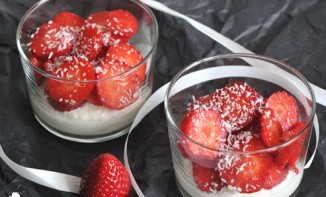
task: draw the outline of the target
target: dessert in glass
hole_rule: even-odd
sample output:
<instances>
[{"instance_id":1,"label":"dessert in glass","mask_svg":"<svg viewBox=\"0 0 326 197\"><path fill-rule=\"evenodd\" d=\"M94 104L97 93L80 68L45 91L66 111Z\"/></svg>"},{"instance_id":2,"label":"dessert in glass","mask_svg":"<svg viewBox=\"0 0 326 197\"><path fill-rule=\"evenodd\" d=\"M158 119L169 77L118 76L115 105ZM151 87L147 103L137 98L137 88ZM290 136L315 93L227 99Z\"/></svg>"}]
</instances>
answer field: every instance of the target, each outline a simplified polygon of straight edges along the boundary
<instances>
[{"instance_id":1,"label":"dessert in glass","mask_svg":"<svg viewBox=\"0 0 326 197\"><path fill-rule=\"evenodd\" d=\"M64 139L80 142L97 142L109 140L125 134L139 109L150 95L152 90L153 79L154 57L158 40L158 26L154 15L146 5L134 0L72 0L68 1L62 0L41 0L31 7L21 19L17 32L17 43L27 84L31 105L37 121L50 132Z\"/></svg>"},{"instance_id":2,"label":"dessert in glass","mask_svg":"<svg viewBox=\"0 0 326 197\"><path fill-rule=\"evenodd\" d=\"M268 197L277 196L282 197L295 196L298 192L304 171L304 166L312 128L312 122L315 112L315 99L311 88L304 77L296 70L283 62L267 57L249 54L227 54L207 58L191 64L179 72L174 78L168 88L165 99L165 110L167 118L172 157L176 180L179 189L183 196L263 196Z\"/></svg>"}]
</instances>

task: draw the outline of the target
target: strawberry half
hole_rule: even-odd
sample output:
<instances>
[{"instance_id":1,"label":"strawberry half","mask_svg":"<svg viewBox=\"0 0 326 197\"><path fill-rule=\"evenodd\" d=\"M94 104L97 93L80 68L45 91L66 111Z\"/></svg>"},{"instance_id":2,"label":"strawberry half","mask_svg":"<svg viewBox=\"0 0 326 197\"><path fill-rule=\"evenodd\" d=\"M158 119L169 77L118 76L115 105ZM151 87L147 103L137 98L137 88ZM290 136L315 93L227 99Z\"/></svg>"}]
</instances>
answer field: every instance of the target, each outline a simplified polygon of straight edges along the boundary
<instances>
[{"instance_id":1,"label":"strawberry half","mask_svg":"<svg viewBox=\"0 0 326 197\"><path fill-rule=\"evenodd\" d=\"M288 172L288 170L280 166L278 163L275 162L274 161L268 171L264 184L263 188L266 189L271 189L275 186L279 184L284 181L287 176Z\"/></svg>"},{"instance_id":2,"label":"strawberry half","mask_svg":"<svg viewBox=\"0 0 326 197\"><path fill-rule=\"evenodd\" d=\"M121 43L116 45L112 46L108 49L105 57L105 61L113 61L117 60L122 62L129 66L131 68L137 66L142 60L143 62L143 58L139 50L135 47L134 46L127 43ZM144 64L138 66L138 67L135 71L139 78L141 83L144 81L146 72L146 63L142 63Z\"/></svg>"},{"instance_id":3,"label":"strawberry half","mask_svg":"<svg viewBox=\"0 0 326 197\"><path fill-rule=\"evenodd\" d=\"M92 24L96 24L98 26L99 30L104 31L109 28L109 26L110 20L109 22L110 11L100 11L90 14L86 19L86 23Z\"/></svg>"},{"instance_id":4,"label":"strawberry half","mask_svg":"<svg viewBox=\"0 0 326 197\"><path fill-rule=\"evenodd\" d=\"M263 97L259 94L251 87L247 84L239 81L235 81L228 84L228 85L221 89L216 90L213 94L199 98L192 104L191 104L190 108L210 108L215 110L221 114L223 125L228 132L234 132L244 128L250 124L254 118L259 112L264 100Z\"/></svg>"},{"instance_id":5,"label":"strawberry half","mask_svg":"<svg viewBox=\"0 0 326 197\"><path fill-rule=\"evenodd\" d=\"M225 127L229 131L233 132L241 129L249 125L258 113L259 109L262 105L263 101L263 97L259 94L250 86L246 83L238 81L230 83L225 87L216 91L214 94L214 96L218 102L217 102L215 106L217 110L221 113L221 117L223 118Z\"/></svg>"},{"instance_id":6,"label":"strawberry half","mask_svg":"<svg viewBox=\"0 0 326 197\"><path fill-rule=\"evenodd\" d=\"M57 69L66 61L72 60L71 59L72 57L71 56L65 57L66 56L62 56L60 57L59 57L51 59L45 61L43 65L45 71L49 73L50 74L54 75Z\"/></svg>"},{"instance_id":7,"label":"strawberry half","mask_svg":"<svg viewBox=\"0 0 326 197\"><path fill-rule=\"evenodd\" d=\"M99 67L97 67L97 79L99 80L97 84L97 91L103 105L111 109L119 110L124 108L130 105L136 101L139 97L140 93L139 94L140 88L140 82L139 78L136 74L132 73L124 73L130 69L128 65L127 65L122 62L116 61L112 62L105 62Z\"/></svg>"},{"instance_id":8,"label":"strawberry half","mask_svg":"<svg viewBox=\"0 0 326 197\"><path fill-rule=\"evenodd\" d=\"M294 172L298 173L299 171L296 167L295 165L298 160L300 157L304 144L304 142L306 138L309 133L310 127L303 132L300 137L290 144L280 150L278 156L276 157L276 161L283 167L290 167ZM292 139L300 133L307 123L307 122L303 121L305 122L299 122L294 126L292 130L284 132L283 133L282 138L284 142L286 142Z\"/></svg>"},{"instance_id":9,"label":"strawberry half","mask_svg":"<svg viewBox=\"0 0 326 197\"><path fill-rule=\"evenodd\" d=\"M90 163L85 171L82 176L80 187L80 193L79 193L81 197L97 197L101 196L110 197L126 197L130 194L131 188L131 184L129 175L123 164L114 156L110 154L102 154Z\"/></svg>"},{"instance_id":10,"label":"strawberry half","mask_svg":"<svg viewBox=\"0 0 326 197\"><path fill-rule=\"evenodd\" d=\"M110 21L110 28L111 34L115 39L116 40L118 39L127 40L131 37L137 32L138 28L138 21L136 17L128 11L126 10L119 9L117 10L110 11L110 12L108 20Z\"/></svg>"},{"instance_id":11,"label":"strawberry half","mask_svg":"<svg viewBox=\"0 0 326 197\"><path fill-rule=\"evenodd\" d=\"M93 89L96 83L90 82L83 82L89 80L95 80L95 75L94 70L90 63L86 60L82 58L78 58L74 57L71 61L66 61L55 71L54 75L62 79L49 78L47 86L47 93L49 97L48 99L51 105L56 109L60 111L68 111L76 108L80 106L87 98Z\"/></svg>"},{"instance_id":12,"label":"strawberry half","mask_svg":"<svg viewBox=\"0 0 326 197\"><path fill-rule=\"evenodd\" d=\"M77 15L73 13L69 12L62 12L58 14L53 18L53 22L58 24L62 26L68 26L70 29L71 30L75 32L82 28L83 24L85 23L84 19Z\"/></svg>"},{"instance_id":13,"label":"strawberry half","mask_svg":"<svg viewBox=\"0 0 326 197\"><path fill-rule=\"evenodd\" d=\"M31 63L38 68L44 70L43 64L44 60L36 56L35 54L31 53L30 52L30 56L29 58ZM43 76L39 73L36 71L34 71L34 75L35 81L37 85L41 85L42 84L44 80L44 76Z\"/></svg>"},{"instance_id":14,"label":"strawberry half","mask_svg":"<svg viewBox=\"0 0 326 197\"><path fill-rule=\"evenodd\" d=\"M119 40L121 39L116 40L112 35L110 25L111 27L110 11L100 11L102 12L97 12L92 14L87 17L86 22L87 24L96 25L101 33L102 37L103 43L104 48L108 48L110 46L117 44L121 42L127 42L127 40Z\"/></svg>"},{"instance_id":15,"label":"strawberry half","mask_svg":"<svg viewBox=\"0 0 326 197\"><path fill-rule=\"evenodd\" d=\"M227 185L232 187L241 193L250 193L258 191L264 186L264 182L270 167L273 160L272 155L264 153L266 154L237 154L223 155L217 165L222 179ZM260 150L266 148L266 147L260 139L260 138L250 132L242 132L235 134L230 135L228 142L228 146L229 150L240 151L251 151Z\"/></svg>"},{"instance_id":16,"label":"strawberry half","mask_svg":"<svg viewBox=\"0 0 326 197\"><path fill-rule=\"evenodd\" d=\"M102 103L98 95L98 92L96 86L90 94L88 98L87 97L87 102L91 103L97 106L102 106Z\"/></svg>"},{"instance_id":17,"label":"strawberry half","mask_svg":"<svg viewBox=\"0 0 326 197\"><path fill-rule=\"evenodd\" d=\"M102 35L101 35L99 30L98 29L95 25L88 25L90 24L83 26L79 32L77 33L73 48L72 54L76 56L86 56L88 59L90 61L94 59L98 56L101 51L102 47Z\"/></svg>"},{"instance_id":18,"label":"strawberry half","mask_svg":"<svg viewBox=\"0 0 326 197\"><path fill-rule=\"evenodd\" d=\"M281 143L282 137L282 128L278 120L276 119L272 110L268 108L264 108L261 118L261 136L262 140L267 147L275 146Z\"/></svg>"},{"instance_id":19,"label":"strawberry half","mask_svg":"<svg viewBox=\"0 0 326 197\"><path fill-rule=\"evenodd\" d=\"M217 171L213 168L207 168L200 165L194 162L193 163L193 172L194 180L200 190L210 193L214 193L220 191L225 185L222 181L219 175L219 172Z\"/></svg>"},{"instance_id":20,"label":"strawberry half","mask_svg":"<svg viewBox=\"0 0 326 197\"><path fill-rule=\"evenodd\" d=\"M221 116L215 110L209 109L198 109L187 113L183 118L181 123L180 128L183 133L194 141L202 145L199 145L181 137L180 142L183 147L190 157L208 159L214 159L217 155L217 151L211 150L207 148L217 149L221 148L225 141L227 134L227 132L223 129L222 124Z\"/></svg>"},{"instance_id":21,"label":"strawberry half","mask_svg":"<svg viewBox=\"0 0 326 197\"><path fill-rule=\"evenodd\" d=\"M64 27L58 24L51 21L45 24L44 24L36 30L36 31L31 37L31 51L36 55L41 58L45 58L50 59L56 57L63 56L67 55L71 51L73 43L74 37L74 35L68 27Z\"/></svg>"},{"instance_id":22,"label":"strawberry half","mask_svg":"<svg viewBox=\"0 0 326 197\"><path fill-rule=\"evenodd\" d=\"M274 93L268 98L266 103L266 107L272 109L273 111L275 116L280 123L283 131L287 131L293 127L298 121L298 116L299 118L298 111L298 107L295 98L291 95L284 91L279 91Z\"/></svg>"}]
</instances>

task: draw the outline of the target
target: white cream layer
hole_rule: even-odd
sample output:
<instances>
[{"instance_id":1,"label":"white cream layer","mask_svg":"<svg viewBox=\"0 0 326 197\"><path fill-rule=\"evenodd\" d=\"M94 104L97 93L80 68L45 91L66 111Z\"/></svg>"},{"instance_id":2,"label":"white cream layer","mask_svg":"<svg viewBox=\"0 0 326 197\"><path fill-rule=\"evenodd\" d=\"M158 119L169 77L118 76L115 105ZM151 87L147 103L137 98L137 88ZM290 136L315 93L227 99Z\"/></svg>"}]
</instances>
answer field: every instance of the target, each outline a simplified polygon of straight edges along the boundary
<instances>
[{"instance_id":1,"label":"white cream layer","mask_svg":"<svg viewBox=\"0 0 326 197\"><path fill-rule=\"evenodd\" d=\"M56 110L51 106L47 100L47 96L44 91L40 86L39 88L39 95L30 94L31 104L34 111L46 124L56 129L69 134L90 136L93 135L101 135L120 130L129 125L133 120L139 110L149 96L151 91L148 89L142 92L140 97L136 102L129 106L121 110L112 110L107 108L103 106L97 106L90 103L85 103L80 107L76 109L69 111L65 112L61 112Z\"/></svg>"}]
</instances>

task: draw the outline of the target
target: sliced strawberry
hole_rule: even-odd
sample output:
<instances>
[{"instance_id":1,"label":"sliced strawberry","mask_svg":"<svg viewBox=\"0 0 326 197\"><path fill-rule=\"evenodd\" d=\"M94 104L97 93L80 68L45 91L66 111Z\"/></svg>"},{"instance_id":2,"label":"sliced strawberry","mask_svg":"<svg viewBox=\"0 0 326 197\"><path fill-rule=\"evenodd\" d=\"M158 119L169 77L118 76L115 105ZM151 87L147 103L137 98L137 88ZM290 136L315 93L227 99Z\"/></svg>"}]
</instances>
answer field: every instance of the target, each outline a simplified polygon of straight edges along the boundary
<instances>
[{"instance_id":1,"label":"sliced strawberry","mask_svg":"<svg viewBox=\"0 0 326 197\"><path fill-rule=\"evenodd\" d=\"M58 14L53 18L53 22L61 25L62 26L67 26L72 29L71 30L76 32L77 31L82 28L83 24L85 23L84 19L77 15L73 13L69 12L62 12Z\"/></svg>"},{"instance_id":2,"label":"sliced strawberry","mask_svg":"<svg viewBox=\"0 0 326 197\"><path fill-rule=\"evenodd\" d=\"M88 97L91 91L93 90L95 83L91 82L82 82L88 80L95 80L95 75L94 70L90 63L86 60L82 58L78 58L74 57L71 61L65 61L54 73L56 77L60 77L62 79L49 78L48 81L47 92L49 97L49 101L54 108L60 111L68 111L76 108L80 106Z\"/></svg>"},{"instance_id":3,"label":"sliced strawberry","mask_svg":"<svg viewBox=\"0 0 326 197\"><path fill-rule=\"evenodd\" d=\"M101 12L96 12L91 14L87 17L86 22L90 24L96 24L100 30L104 30L108 28L109 26L110 20L109 22L110 11L99 11Z\"/></svg>"},{"instance_id":4,"label":"sliced strawberry","mask_svg":"<svg viewBox=\"0 0 326 197\"><path fill-rule=\"evenodd\" d=\"M39 57L44 58L50 59L55 57L64 56L68 54L71 50L73 45L74 35L68 27L64 27L51 21L45 24L44 24L36 30L36 31L31 37L31 51Z\"/></svg>"},{"instance_id":5,"label":"sliced strawberry","mask_svg":"<svg viewBox=\"0 0 326 197\"><path fill-rule=\"evenodd\" d=\"M131 68L138 66L138 67L135 72L139 76L141 83L144 81L146 72L146 63L144 63L140 65L138 65L142 60L143 62L143 58L139 50L135 47L134 46L127 43L121 43L110 47L107 51L105 59L107 61L113 61L117 60L123 62L129 66Z\"/></svg>"},{"instance_id":6,"label":"sliced strawberry","mask_svg":"<svg viewBox=\"0 0 326 197\"><path fill-rule=\"evenodd\" d=\"M87 168L84 172L82 176L79 195L83 197L107 196L126 197L130 195L131 188L131 184L129 175L124 165L114 156L110 154L102 154L90 163Z\"/></svg>"},{"instance_id":7,"label":"sliced strawberry","mask_svg":"<svg viewBox=\"0 0 326 197\"><path fill-rule=\"evenodd\" d=\"M278 156L276 157L276 161L283 167L290 167L294 172L298 173L299 171L296 167L295 165L299 158L302 153L304 142L306 138L309 133L310 127L303 132L300 137L290 144L280 150ZM295 124L292 130L284 132L283 133L282 137L284 142L288 141L292 139L300 133L305 126L306 126L307 122L303 121L305 122L299 122Z\"/></svg>"},{"instance_id":8,"label":"sliced strawberry","mask_svg":"<svg viewBox=\"0 0 326 197\"><path fill-rule=\"evenodd\" d=\"M140 81L137 75L133 73L129 73L123 74L130 69L127 65L121 62L115 61L113 62L105 62L102 66L97 68L97 77L98 81L97 86L98 94L100 98L103 105L111 109L119 110L124 108L130 105L136 101L139 97L140 85Z\"/></svg>"},{"instance_id":9,"label":"sliced strawberry","mask_svg":"<svg viewBox=\"0 0 326 197\"><path fill-rule=\"evenodd\" d=\"M266 189L271 189L275 186L279 184L284 181L288 173L288 170L280 166L278 163L275 162L274 161L268 171L264 184L263 188Z\"/></svg>"},{"instance_id":10,"label":"sliced strawberry","mask_svg":"<svg viewBox=\"0 0 326 197\"><path fill-rule=\"evenodd\" d=\"M180 139L181 144L189 155L190 157L201 158L206 158L211 159L217 156L217 152L210 149L217 149L221 148L225 141L227 134L227 132L223 129L222 124L221 116L214 110L210 109L198 109L187 113L183 118L181 123L180 128L183 133L194 141L202 145L194 143L186 139Z\"/></svg>"},{"instance_id":11,"label":"sliced strawberry","mask_svg":"<svg viewBox=\"0 0 326 197\"><path fill-rule=\"evenodd\" d=\"M76 41L75 39L72 54L76 55L77 56L86 56L88 59L90 61L94 59L98 56L101 51L102 47L102 35L101 35L99 30L98 29L95 25L86 25L82 27L81 31L78 32L76 36Z\"/></svg>"},{"instance_id":12,"label":"sliced strawberry","mask_svg":"<svg viewBox=\"0 0 326 197\"><path fill-rule=\"evenodd\" d=\"M280 123L283 131L287 131L293 127L298 121L298 116L299 118L297 104L295 98L291 95L284 91L280 91L273 93L268 99L265 106L273 110L275 116Z\"/></svg>"},{"instance_id":13,"label":"sliced strawberry","mask_svg":"<svg viewBox=\"0 0 326 197\"><path fill-rule=\"evenodd\" d=\"M128 11L126 10L119 9L117 10L110 11L109 18L110 23L111 21L110 28L111 32L113 36L117 36L121 38L121 37L128 38L132 37L137 31L138 29L138 21L136 17Z\"/></svg>"},{"instance_id":14,"label":"sliced strawberry","mask_svg":"<svg viewBox=\"0 0 326 197\"><path fill-rule=\"evenodd\" d=\"M263 111L261 118L261 126L262 124L261 134L262 140L267 147L275 146L281 143L282 137L282 128L278 120L276 119L272 110L268 108L265 108Z\"/></svg>"},{"instance_id":15,"label":"sliced strawberry","mask_svg":"<svg viewBox=\"0 0 326 197\"><path fill-rule=\"evenodd\" d=\"M103 42L103 46L106 48L112 45L118 44L119 43L123 41L127 42L128 41L118 39L113 37L111 31L110 24L111 26L110 17L110 11L100 11L102 12L97 12L92 14L87 17L86 22L87 23L93 25L91 24L95 24L97 26L101 33Z\"/></svg>"},{"instance_id":16,"label":"sliced strawberry","mask_svg":"<svg viewBox=\"0 0 326 197\"><path fill-rule=\"evenodd\" d=\"M43 64L44 60L36 56L35 54L31 53L30 54L30 58L29 58L31 63L38 68L44 70ZM35 71L34 70L34 75L35 81L37 85L42 85L42 84L44 80L44 76L42 76L39 72Z\"/></svg>"},{"instance_id":17,"label":"sliced strawberry","mask_svg":"<svg viewBox=\"0 0 326 197\"><path fill-rule=\"evenodd\" d=\"M96 24L102 33L104 46L108 46L113 45L120 43L127 43L131 36L132 36L137 32L138 28L138 23L137 18L128 11L123 10L119 9L119 10L97 12L92 14L87 17L86 22L90 24Z\"/></svg>"},{"instance_id":18,"label":"sliced strawberry","mask_svg":"<svg viewBox=\"0 0 326 197\"><path fill-rule=\"evenodd\" d=\"M113 35L111 32L111 36L109 40L110 45L114 46L114 45L122 43L128 43L128 42L130 38L131 37L127 37L118 35Z\"/></svg>"},{"instance_id":19,"label":"sliced strawberry","mask_svg":"<svg viewBox=\"0 0 326 197\"><path fill-rule=\"evenodd\" d=\"M203 97L195 101L192 107L190 105L190 109L196 107L196 108L201 107L210 108L215 110L220 113L223 121L223 125L227 130L229 132L234 132L239 130L249 125L260 110L264 100L262 96L255 91L252 87L245 83L236 81L228 84L228 85L221 89L216 90L213 94Z\"/></svg>"},{"instance_id":20,"label":"sliced strawberry","mask_svg":"<svg viewBox=\"0 0 326 197\"><path fill-rule=\"evenodd\" d=\"M263 154L227 154L223 155L217 165L220 171L220 175L223 181L229 186L233 187L238 191L242 193L250 193L258 191L264 186L264 182L273 159L271 155L267 153ZM260 150L266 148L266 147L260 139L260 138L250 132L242 132L230 135L228 139L228 149L236 151L251 151Z\"/></svg>"},{"instance_id":21,"label":"sliced strawberry","mask_svg":"<svg viewBox=\"0 0 326 197\"><path fill-rule=\"evenodd\" d=\"M250 131L241 131L231 134L228 135L226 142L223 147L224 150L231 151L252 151L259 150L267 148L266 147L262 141L260 136L259 133L254 133Z\"/></svg>"},{"instance_id":22,"label":"sliced strawberry","mask_svg":"<svg viewBox=\"0 0 326 197\"><path fill-rule=\"evenodd\" d=\"M198 164L194 162L193 163L193 174L195 182L200 190L210 193L214 193L221 190L225 185L222 181L219 175L219 172L217 171L213 168L209 168L203 167Z\"/></svg>"},{"instance_id":23,"label":"sliced strawberry","mask_svg":"<svg viewBox=\"0 0 326 197\"><path fill-rule=\"evenodd\" d=\"M98 95L98 92L96 86L90 94L88 98L87 97L87 102L91 103L97 106L102 106L102 103Z\"/></svg>"},{"instance_id":24,"label":"sliced strawberry","mask_svg":"<svg viewBox=\"0 0 326 197\"><path fill-rule=\"evenodd\" d=\"M209 95L202 96L196 99L194 97L192 102L188 104L187 110L188 112L191 111L201 108L203 108L210 107L215 105L215 97L214 99L213 94L209 94Z\"/></svg>"},{"instance_id":25,"label":"sliced strawberry","mask_svg":"<svg viewBox=\"0 0 326 197\"><path fill-rule=\"evenodd\" d=\"M220 112L227 130L233 132L241 129L249 125L257 114L261 107L263 102L263 97L255 91L252 87L245 83L239 81L235 81L230 83L224 88L218 90L213 94L218 101L216 107L219 112Z\"/></svg>"},{"instance_id":26,"label":"sliced strawberry","mask_svg":"<svg viewBox=\"0 0 326 197\"><path fill-rule=\"evenodd\" d=\"M54 75L57 69L66 61L68 61L72 59L72 57L70 56L65 57L61 56L62 57L59 57L51 59L45 61L43 65L45 71L49 73L49 74L53 74Z\"/></svg>"}]
</instances>

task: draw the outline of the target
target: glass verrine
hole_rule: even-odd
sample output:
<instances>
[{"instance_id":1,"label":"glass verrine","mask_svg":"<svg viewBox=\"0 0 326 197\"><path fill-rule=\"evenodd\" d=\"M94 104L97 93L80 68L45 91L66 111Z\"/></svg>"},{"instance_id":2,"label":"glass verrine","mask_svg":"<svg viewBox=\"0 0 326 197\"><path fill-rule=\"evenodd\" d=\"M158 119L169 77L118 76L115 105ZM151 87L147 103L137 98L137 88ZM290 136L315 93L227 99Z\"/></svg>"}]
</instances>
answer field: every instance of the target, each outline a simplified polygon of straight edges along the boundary
<instances>
[{"instance_id":1,"label":"glass verrine","mask_svg":"<svg viewBox=\"0 0 326 197\"><path fill-rule=\"evenodd\" d=\"M312 123L315 112L315 98L311 88L305 78L296 70L283 62L267 57L249 54L226 54L203 59L188 65L175 76L168 87L164 104L167 120L173 164L178 187L183 196L295 196L298 192L303 173L312 127ZM281 119L273 118L277 115L266 115L271 111L278 113L276 108L271 106L272 95L282 95L286 93L296 102L294 116L288 115L297 119L290 128L281 128ZM270 132L277 130L280 137L277 144L270 144L271 140L277 137L266 138L266 130ZM278 110L282 113L288 104L281 96L278 102ZM245 111L247 119L243 119L239 123L237 117L241 115ZM270 122L266 125L266 120L277 122L278 127L272 127ZM251 105L256 111L246 111ZM254 102L250 104L252 98L258 98ZM231 115L235 119L228 119Z\"/></svg>"},{"instance_id":2,"label":"glass verrine","mask_svg":"<svg viewBox=\"0 0 326 197\"><path fill-rule=\"evenodd\" d=\"M31 7L22 18L18 26L16 38L19 51L25 75L32 108L35 116L39 123L52 133L64 139L80 142L98 142L113 139L126 133L136 114L146 100L151 94L153 82L154 57L158 40L158 25L155 17L151 10L145 5L138 1L130 0L72 0L68 1L62 0L41 0ZM142 56L142 60L135 65L130 66L130 69L126 69L108 77L98 77L97 73L101 71L100 61L90 63L94 67L95 79L90 80L80 79L69 79L59 76L58 73L53 73L31 62L31 57L32 53L30 47L31 39L34 35L36 30L43 24L47 23L60 13L65 12L69 12L79 16L85 19L91 14L106 11L120 10L121 9L129 12L138 20L138 31L129 39L128 43L136 48ZM105 102L109 104L103 105L102 98L91 98L83 99L70 109L62 108L61 103L65 102L73 105L77 100L59 98L55 101L49 97L49 80L53 84L60 84L58 89L63 88L80 86L81 87L89 87L86 94L98 96L98 84L107 85L107 90L111 90L112 94L108 93L109 98L114 97L114 93L121 97L111 99L122 99L128 93L122 92L123 84L129 83L137 84L136 88L125 90L130 91L129 96L133 101L129 104L107 108L111 101ZM42 66L50 58L51 53L48 58L41 58ZM103 51L110 47L102 45ZM75 58L69 58L64 61L70 61ZM139 80L134 79L136 75ZM143 72L140 77L140 70ZM92 89L91 93L87 93ZM57 95L61 93L56 92Z\"/></svg>"}]
</instances>

